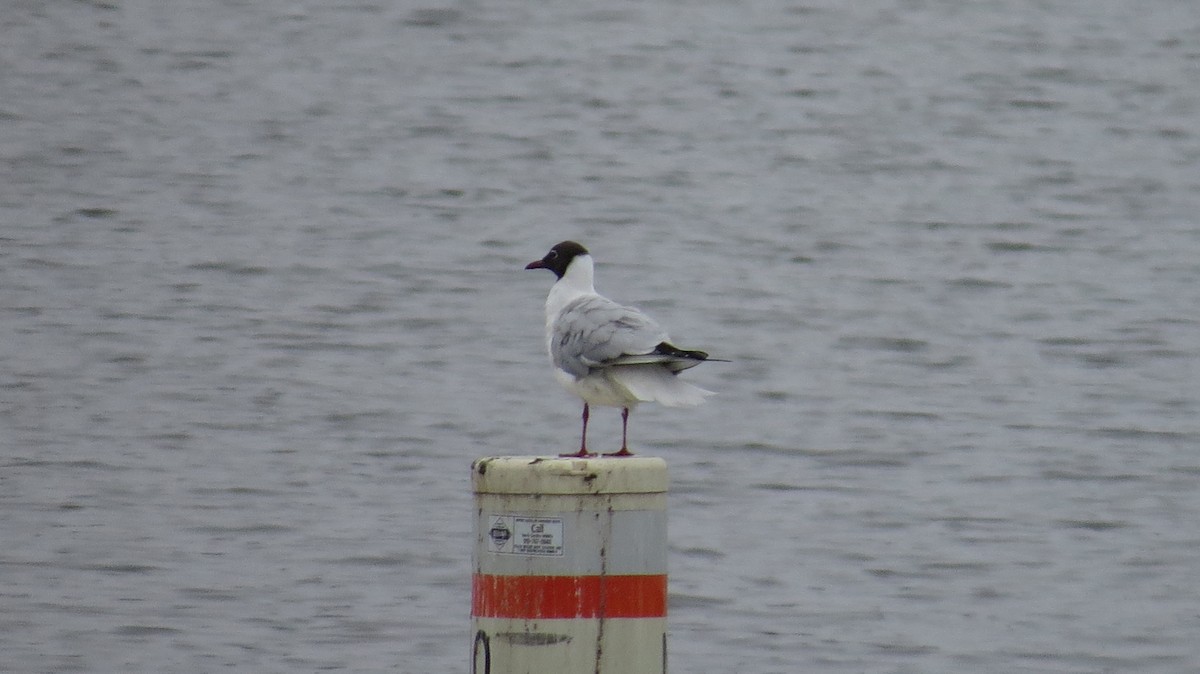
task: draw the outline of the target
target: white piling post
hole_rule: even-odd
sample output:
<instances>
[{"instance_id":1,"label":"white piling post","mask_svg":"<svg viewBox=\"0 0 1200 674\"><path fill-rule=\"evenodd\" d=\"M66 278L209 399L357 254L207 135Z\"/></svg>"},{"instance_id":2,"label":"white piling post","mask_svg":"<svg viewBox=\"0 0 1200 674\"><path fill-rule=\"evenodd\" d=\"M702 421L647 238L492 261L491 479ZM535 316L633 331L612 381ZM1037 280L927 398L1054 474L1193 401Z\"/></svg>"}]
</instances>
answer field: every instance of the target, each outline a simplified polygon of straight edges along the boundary
<instances>
[{"instance_id":1,"label":"white piling post","mask_svg":"<svg viewBox=\"0 0 1200 674\"><path fill-rule=\"evenodd\" d=\"M667 547L666 514L667 470L661 458L552 458L526 456L477 459L471 467L476 510L472 592L472 674L666 674Z\"/></svg>"}]
</instances>

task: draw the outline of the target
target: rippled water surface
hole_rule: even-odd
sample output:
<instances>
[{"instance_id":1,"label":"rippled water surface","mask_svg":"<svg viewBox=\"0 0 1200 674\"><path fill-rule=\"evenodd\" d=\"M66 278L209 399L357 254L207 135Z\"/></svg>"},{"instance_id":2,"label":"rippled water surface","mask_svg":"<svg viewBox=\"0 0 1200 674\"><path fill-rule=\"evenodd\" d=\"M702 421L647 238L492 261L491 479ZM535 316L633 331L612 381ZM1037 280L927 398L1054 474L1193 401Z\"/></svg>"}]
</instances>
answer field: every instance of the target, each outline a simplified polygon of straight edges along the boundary
<instances>
[{"instance_id":1,"label":"rippled water surface","mask_svg":"<svg viewBox=\"0 0 1200 674\"><path fill-rule=\"evenodd\" d=\"M1200 666L1200 11L1191 3L785 2L246 2L13 2L0 17L0 671L394 671L414 673L467 671L470 532L469 462L477 456L571 450L580 410L553 382L542 349L541 307L551 276L521 269L562 238L583 240L597 257L599 290L655 314L682 344L732 359L684 375L721 395L694 411L642 406L630 421L634 450L667 458L671 471L671 670L679 672L1190 672ZM592 438L599 449L619 442L619 415L598 409Z\"/></svg>"}]
</instances>

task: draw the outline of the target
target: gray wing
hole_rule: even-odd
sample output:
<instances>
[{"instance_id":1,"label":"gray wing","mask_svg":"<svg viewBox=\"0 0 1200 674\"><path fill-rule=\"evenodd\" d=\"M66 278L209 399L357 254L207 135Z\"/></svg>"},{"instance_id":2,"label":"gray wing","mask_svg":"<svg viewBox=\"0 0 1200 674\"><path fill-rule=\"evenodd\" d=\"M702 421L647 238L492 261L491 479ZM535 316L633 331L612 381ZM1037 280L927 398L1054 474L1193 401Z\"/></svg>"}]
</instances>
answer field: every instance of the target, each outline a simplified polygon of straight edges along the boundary
<instances>
[{"instance_id":1,"label":"gray wing","mask_svg":"<svg viewBox=\"0 0 1200 674\"><path fill-rule=\"evenodd\" d=\"M550 342L551 357L555 366L577 377L586 375L592 368L623 364L622 357L651 354L659 344L669 339L665 330L646 315L635 309L623 306L600 296L585 296L577 299L566 306L554 324Z\"/></svg>"}]
</instances>

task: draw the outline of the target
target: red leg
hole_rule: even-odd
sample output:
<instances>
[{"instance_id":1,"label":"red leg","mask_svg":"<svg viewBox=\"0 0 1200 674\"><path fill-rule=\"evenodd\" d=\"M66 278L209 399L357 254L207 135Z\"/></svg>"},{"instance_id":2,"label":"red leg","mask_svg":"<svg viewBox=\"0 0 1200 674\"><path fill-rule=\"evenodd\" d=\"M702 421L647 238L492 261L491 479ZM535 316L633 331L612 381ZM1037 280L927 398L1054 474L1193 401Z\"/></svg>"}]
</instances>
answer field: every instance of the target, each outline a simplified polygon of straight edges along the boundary
<instances>
[{"instance_id":1,"label":"red leg","mask_svg":"<svg viewBox=\"0 0 1200 674\"><path fill-rule=\"evenodd\" d=\"M587 425L589 418L589 406L585 401L582 414L582 427L581 444L579 452L572 454L560 454L560 457L569 457L586 458L594 455L588 452L586 446Z\"/></svg>"},{"instance_id":2,"label":"red leg","mask_svg":"<svg viewBox=\"0 0 1200 674\"><path fill-rule=\"evenodd\" d=\"M605 456L613 456L615 457L630 456L634 454L627 449L627 424L629 412L629 408L625 406L622 410L622 446L619 452L605 454Z\"/></svg>"}]
</instances>

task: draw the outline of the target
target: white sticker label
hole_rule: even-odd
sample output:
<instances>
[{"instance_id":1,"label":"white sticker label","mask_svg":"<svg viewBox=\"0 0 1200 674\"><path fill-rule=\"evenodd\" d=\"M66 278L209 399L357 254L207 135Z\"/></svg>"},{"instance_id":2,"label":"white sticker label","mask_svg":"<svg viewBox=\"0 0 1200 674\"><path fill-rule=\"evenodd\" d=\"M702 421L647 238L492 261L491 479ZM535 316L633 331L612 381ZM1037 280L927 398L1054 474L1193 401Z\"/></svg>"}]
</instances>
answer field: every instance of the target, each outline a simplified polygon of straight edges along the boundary
<instances>
[{"instance_id":1,"label":"white sticker label","mask_svg":"<svg viewBox=\"0 0 1200 674\"><path fill-rule=\"evenodd\" d=\"M488 519L488 551L492 553L534 556L560 556L564 555L563 534L563 522L561 518L530 517L511 515L501 515L491 514Z\"/></svg>"}]
</instances>

